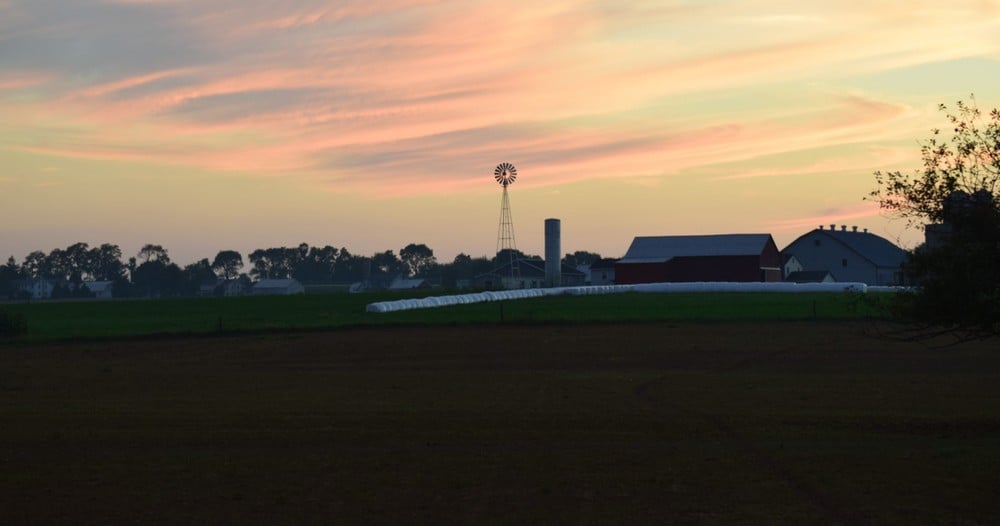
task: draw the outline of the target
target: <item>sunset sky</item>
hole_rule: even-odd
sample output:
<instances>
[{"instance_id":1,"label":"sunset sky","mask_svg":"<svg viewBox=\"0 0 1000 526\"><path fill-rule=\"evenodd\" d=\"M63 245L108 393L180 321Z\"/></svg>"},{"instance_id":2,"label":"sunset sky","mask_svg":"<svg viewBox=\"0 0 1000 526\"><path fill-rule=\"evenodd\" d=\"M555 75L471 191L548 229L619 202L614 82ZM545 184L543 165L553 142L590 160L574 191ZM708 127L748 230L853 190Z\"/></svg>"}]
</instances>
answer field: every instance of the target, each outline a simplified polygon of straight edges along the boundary
<instances>
[{"instance_id":1,"label":"sunset sky","mask_svg":"<svg viewBox=\"0 0 1000 526\"><path fill-rule=\"evenodd\" d=\"M1000 0L914 1L851 0L811 2L773 0L488 2L484 1L0 0L0 259L77 243L119 243L128 258L144 243L162 244L181 265L230 249L329 244L361 255L425 242L443 262L459 253L493 256L502 190L491 177L498 162L512 162L520 173L510 195L518 249L541 255L544 218L562 219L563 251L588 250L621 257L635 235L770 232L780 248L819 224L857 225L911 248L921 235L862 199L873 187L873 170L919 168L919 144L946 121L935 105L975 96L979 107L1000 107Z\"/></svg>"}]
</instances>

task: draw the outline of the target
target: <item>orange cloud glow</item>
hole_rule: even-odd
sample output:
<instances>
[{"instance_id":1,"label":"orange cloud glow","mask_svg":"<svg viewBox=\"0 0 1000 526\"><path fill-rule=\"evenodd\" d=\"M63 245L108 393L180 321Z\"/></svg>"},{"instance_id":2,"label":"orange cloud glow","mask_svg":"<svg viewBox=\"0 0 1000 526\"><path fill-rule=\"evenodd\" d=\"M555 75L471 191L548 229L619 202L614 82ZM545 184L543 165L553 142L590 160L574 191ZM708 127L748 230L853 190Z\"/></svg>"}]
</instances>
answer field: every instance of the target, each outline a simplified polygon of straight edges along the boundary
<instances>
[{"instance_id":1,"label":"orange cloud glow","mask_svg":"<svg viewBox=\"0 0 1000 526\"><path fill-rule=\"evenodd\" d=\"M329 199L356 199L377 206L409 200L432 203L486 193L493 164L502 160L514 161L524 172L517 188L529 192L614 181L632 181L627 200L666 186L664 180L683 178L686 191L733 189L728 202L735 216L747 214L750 187L763 196L784 193L789 179L806 178L815 186L841 177L835 192L803 192L801 207L757 221L784 230L873 216L871 206L854 206L870 189L871 171L914 163L919 141L938 120L935 105L978 91L983 103L1000 80L1000 2L976 0L898 5L851 0L820 5L768 0L701 2L586 2L567 0L518 5L481 1L391 0L387 2L302 0L293 6L267 2L164 0L124 0L3 3L0 27L0 162L19 171L5 180L5 194L53 162L100 188L107 175L137 165L163 171L194 172L255 188L263 180ZM585 197L573 197L572 207L591 207ZM831 207L830 199L851 201Z\"/></svg>"}]
</instances>

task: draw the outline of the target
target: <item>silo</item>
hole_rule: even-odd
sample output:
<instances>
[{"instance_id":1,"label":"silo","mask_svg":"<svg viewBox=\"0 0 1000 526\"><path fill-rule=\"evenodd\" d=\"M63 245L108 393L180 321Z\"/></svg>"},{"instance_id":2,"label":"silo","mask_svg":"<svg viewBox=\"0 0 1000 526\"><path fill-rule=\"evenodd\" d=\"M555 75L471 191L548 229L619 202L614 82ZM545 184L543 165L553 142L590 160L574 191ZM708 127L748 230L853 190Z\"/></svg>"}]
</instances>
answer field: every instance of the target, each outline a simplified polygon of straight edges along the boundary
<instances>
[{"instance_id":1,"label":"silo","mask_svg":"<svg viewBox=\"0 0 1000 526\"><path fill-rule=\"evenodd\" d=\"M552 287L556 287L561 286L561 223L559 219L550 218L545 220L545 281L547 286Z\"/></svg>"}]
</instances>

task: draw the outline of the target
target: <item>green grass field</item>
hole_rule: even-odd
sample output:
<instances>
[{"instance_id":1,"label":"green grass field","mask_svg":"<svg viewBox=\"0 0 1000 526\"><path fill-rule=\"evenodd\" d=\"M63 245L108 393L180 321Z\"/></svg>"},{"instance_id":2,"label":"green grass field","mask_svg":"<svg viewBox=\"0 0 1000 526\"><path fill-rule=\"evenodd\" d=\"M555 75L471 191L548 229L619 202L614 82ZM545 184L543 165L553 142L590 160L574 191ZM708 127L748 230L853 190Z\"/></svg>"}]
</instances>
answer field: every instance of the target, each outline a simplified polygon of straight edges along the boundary
<instances>
[{"instance_id":1,"label":"green grass field","mask_svg":"<svg viewBox=\"0 0 1000 526\"><path fill-rule=\"evenodd\" d=\"M509 323L572 323L685 321L708 322L800 320L806 319L841 320L880 316L880 311L856 295L836 294L773 294L751 293L707 294L620 294L600 296L564 296L478 304L381 314L365 313L367 303L418 296L402 293L336 294L277 297L203 298L145 300L16 303L0 305L1 309L24 316L29 331L16 341L37 342L76 339L90 339L286 330L310 330L375 325L415 325ZM867 295L868 300L879 296Z\"/></svg>"}]
</instances>

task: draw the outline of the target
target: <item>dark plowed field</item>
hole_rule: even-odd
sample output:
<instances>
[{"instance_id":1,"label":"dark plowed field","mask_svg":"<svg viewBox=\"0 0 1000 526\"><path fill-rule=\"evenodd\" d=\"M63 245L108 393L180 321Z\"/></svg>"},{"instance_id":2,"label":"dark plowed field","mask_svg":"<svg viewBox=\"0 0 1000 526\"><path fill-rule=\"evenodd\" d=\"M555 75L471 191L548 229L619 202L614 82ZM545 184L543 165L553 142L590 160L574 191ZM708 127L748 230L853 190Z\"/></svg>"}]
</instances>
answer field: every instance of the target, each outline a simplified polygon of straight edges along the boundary
<instances>
[{"instance_id":1,"label":"dark plowed field","mask_svg":"<svg viewBox=\"0 0 1000 526\"><path fill-rule=\"evenodd\" d=\"M441 327L361 329L322 333L0 347L0 524L193 524L349 524L353 523L638 524L1000 524L1000 341L903 341L877 334L881 328L861 323L789 323L759 324Z\"/></svg>"}]
</instances>

